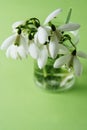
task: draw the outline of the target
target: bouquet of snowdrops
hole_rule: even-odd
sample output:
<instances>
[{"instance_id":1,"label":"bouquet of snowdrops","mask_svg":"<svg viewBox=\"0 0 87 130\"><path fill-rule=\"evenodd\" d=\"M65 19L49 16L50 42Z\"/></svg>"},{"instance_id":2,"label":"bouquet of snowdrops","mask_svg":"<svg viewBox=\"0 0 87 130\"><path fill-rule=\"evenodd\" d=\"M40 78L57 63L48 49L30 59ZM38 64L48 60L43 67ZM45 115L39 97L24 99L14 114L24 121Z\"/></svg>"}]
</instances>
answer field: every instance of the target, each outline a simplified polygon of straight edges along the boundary
<instances>
[{"instance_id":1,"label":"bouquet of snowdrops","mask_svg":"<svg viewBox=\"0 0 87 130\"><path fill-rule=\"evenodd\" d=\"M25 21L19 21L15 23L12 25L13 33L13 34L4 41L1 46L1 50L6 50L6 56L10 58L10 57L14 59L20 59L25 58L29 55L31 55L32 58L36 60L37 63L39 68L42 69L46 66L48 58L49 58L53 59L54 63L53 64L53 68L59 68L65 66L70 69L72 68L73 69L76 76L80 76L82 72L82 66L80 62L79 57L86 58L87 60L87 55L80 51L78 51L77 47L79 40L78 29L79 31L80 26L79 24L70 22L70 18L72 10L73 9L70 9L67 17L65 22L61 25L56 24L52 21L58 16L59 18L59 15L62 11L62 9L58 8L60 9L57 9L50 14L48 15L43 24L41 24L39 19L34 17L31 18Z\"/></svg>"}]
</instances>

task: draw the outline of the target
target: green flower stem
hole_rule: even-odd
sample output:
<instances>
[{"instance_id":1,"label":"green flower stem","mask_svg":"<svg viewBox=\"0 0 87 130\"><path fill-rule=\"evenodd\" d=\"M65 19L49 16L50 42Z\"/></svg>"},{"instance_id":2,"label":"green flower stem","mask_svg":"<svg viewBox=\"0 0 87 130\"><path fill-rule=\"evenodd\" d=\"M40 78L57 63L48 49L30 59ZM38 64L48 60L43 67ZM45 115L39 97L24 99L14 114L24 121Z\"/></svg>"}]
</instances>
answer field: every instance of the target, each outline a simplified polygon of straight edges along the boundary
<instances>
[{"instance_id":1,"label":"green flower stem","mask_svg":"<svg viewBox=\"0 0 87 130\"><path fill-rule=\"evenodd\" d=\"M72 45L75 49L76 51L76 47L71 40L72 39L68 39Z\"/></svg>"},{"instance_id":2,"label":"green flower stem","mask_svg":"<svg viewBox=\"0 0 87 130\"><path fill-rule=\"evenodd\" d=\"M47 77L48 73L47 75L46 67L43 68L43 73L44 77Z\"/></svg>"},{"instance_id":3,"label":"green flower stem","mask_svg":"<svg viewBox=\"0 0 87 130\"><path fill-rule=\"evenodd\" d=\"M50 73L52 74L48 73L47 72L45 68L43 68L43 73L44 77L51 76L56 76L54 77L61 76L68 76L69 75L69 72L63 73L55 73L57 74L53 73L54 74ZM37 74L42 75L42 73L38 72L37 73ZM72 75L73 73L72 71L70 74Z\"/></svg>"},{"instance_id":4,"label":"green flower stem","mask_svg":"<svg viewBox=\"0 0 87 130\"><path fill-rule=\"evenodd\" d=\"M55 77L59 76L63 76L66 77L70 75L73 75L73 71L64 73L49 73L46 71L46 67L43 68L43 73L44 77L51 76L57 76ZM40 74L39 71L38 73ZM41 73L41 75L42 75L42 74Z\"/></svg>"},{"instance_id":5,"label":"green flower stem","mask_svg":"<svg viewBox=\"0 0 87 130\"><path fill-rule=\"evenodd\" d=\"M55 30L55 34L58 38L59 39L60 39L64 36L62 34L58 29L56 32Z\"/></svg>"}]
</instances>

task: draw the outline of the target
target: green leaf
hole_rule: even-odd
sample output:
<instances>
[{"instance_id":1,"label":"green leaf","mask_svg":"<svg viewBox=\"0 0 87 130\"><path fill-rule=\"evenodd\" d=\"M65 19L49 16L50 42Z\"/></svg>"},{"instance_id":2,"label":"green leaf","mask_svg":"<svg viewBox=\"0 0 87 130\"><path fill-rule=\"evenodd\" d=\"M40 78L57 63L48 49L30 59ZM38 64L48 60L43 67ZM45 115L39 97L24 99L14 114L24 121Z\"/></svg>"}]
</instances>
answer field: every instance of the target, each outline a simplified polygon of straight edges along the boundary
<instances>
[{"instance_id":1,"label":"green leaf","mask_svg":"<svg viewBox=\"0 0 87 130\"><path fill-rule=\"evenodd\" d=\"M72 8L70 8L70 9L67 16L65 24L66 22L66 24L69 23L72 11Z\"/></svg>"}]
</instances>

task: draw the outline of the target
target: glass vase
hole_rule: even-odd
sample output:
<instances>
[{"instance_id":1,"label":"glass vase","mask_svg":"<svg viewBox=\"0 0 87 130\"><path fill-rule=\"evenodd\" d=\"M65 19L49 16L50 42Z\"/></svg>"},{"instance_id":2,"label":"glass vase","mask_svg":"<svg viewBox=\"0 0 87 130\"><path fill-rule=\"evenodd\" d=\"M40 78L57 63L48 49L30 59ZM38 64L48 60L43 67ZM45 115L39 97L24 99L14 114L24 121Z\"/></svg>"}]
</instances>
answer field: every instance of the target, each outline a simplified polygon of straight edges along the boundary
<instances>
[{"instance_id":1,"label":"glass vase","mask_svg":"<svg viewBox=\"0 0 87 130\"><path fill-rule=\"evenodd\" d=\"M45 90L53 92L59 92L64 91L69 89L74 85L75 81L75 76L72 69L65 68L67 67L65 66L64 66L60 68L53 68L54 60L50 58L49 57L46 65L43 69L41 69L39 68L36 61L34 64L34 80L36 85Z\"/></svg>"}]
</instances>

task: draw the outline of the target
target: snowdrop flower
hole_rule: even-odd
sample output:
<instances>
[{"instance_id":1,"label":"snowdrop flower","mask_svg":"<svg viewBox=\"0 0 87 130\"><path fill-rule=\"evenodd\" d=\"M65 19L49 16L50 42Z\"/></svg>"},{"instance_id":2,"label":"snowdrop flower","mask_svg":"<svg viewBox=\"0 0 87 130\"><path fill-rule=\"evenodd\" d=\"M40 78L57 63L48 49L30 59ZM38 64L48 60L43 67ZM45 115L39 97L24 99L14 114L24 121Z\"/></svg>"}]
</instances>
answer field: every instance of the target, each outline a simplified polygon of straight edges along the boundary
<instances>
[{"instance_id":1,"label":"snowdrop flower","mask_svg":"<svg viewBox=\"0 0 87 130\"><path fill-rule=\"evenodd\" d=\"M45 28L40 26L38 29L38 32L37 32L39 43L44 44L47 40L48 42L48 36L47 32Z\"/></svg>"},{"instance_id":2,"label":"snowdrop flower","mask_svg":"<svg viewBox=\"0 0 87 130\"><path fill-rule=\"evenodd\" d=\"M87 60L87 54L84 53L80 51L77 52L75 49L71 54L68 50L68 52L65 51L64 53L66 53L65 55L60 57L57 59L56 60L54 63L54 68L59 68L64 65L65 65L65 64L69 66L70 66L71 64L74 69L76 76L80 76L82 72L82 66L78 58L79 57L86 58Z\"/></svg>"},{"instance_id":3,"label":"snowdrop flower","mask_svg":"<svg viewBox=\"0 0 87 130\"><path fill-rule=\"evenodd\" d=\"M61 13L62 9L57 9L50 14L48 16L45 20L44 24L47 24L48 23L53 19L59 14Z\"/></svg>"},{"instance_id":4,"label":"snowdrop flower","mask_svg":"<svg viewBox=\"0 0 87 130\"><path fill-rule=\"evenodd\" d=\"M45 44L45 42L48 42L48 37L50 35L50 31L51 30L50 27L47 26L40 26L37 31L37 33L35 34L36 35L35 38L37 38L37 40L40 44ZM36 39L35 40L36 40Z\"/></svg>"},{"instance_id":5,"label":"snowdrop flower","mask_svg":"<svg viewBox=\"0 0 87 130\"><path fill-rule=\"evenodd\" d=\"M48 51L46 45L42 45L39 43L34 43L32 40L29 46L29 52L32 57L37 60L38 65L41 70L45 65L46 65L48 56Z\"/></svg>"},{"instance_id":6,"label":"snowdrop flower","mask_svg":"<svg viewBox=\"0 0 87 130\"><path fill-rule=\"evenodd\" d=\"M40 26L38 29L37 33L38 37L39 43L43 44L48 41L49 31L50 33L51 28L49 27L48 29L48 26ZM58 9L54 11L46 18L46 19L44 23L44 25L48 23L49 22L59 14L62 10L63 9Z\"/></svg>"},{"instance_id":7,"label":"snowdrop flower","mask_svg":"<svg viewBox=\"0 0 87 130\"><path fill-rule=\"evenodd\" d=\"M12 59L24 58L28 55L27 46L25 39L22 35L16 34L13 35L9 37L3 42L1 46L1 50L6 50L6 56L9 57L14 58Z\"/></svg>"},{"instance_id":8,"label":"snowdrop flower","mask_svg":"<svg viewBox=\"0 0 87 130\"><path fill-rule=\"evenodd\" d=\"M71 42L71 39L72 39L72 43L75 43L73 44L74 48L76 44L79 42L79 35L78 35L78 29L80 28L80 25L79 24L75 24L75 23L68 23L60 26L62 26L56 27L56 29L55 32L58 39L62 44L64 41L63 41L63 38L65 38L65 41L68 40ZM66 31L70 32L68 34L65 34L64 32ZM73 36L71 36L71 33ZM63 32L63 33L62 33ZM68 45L69 46L69 45Z\"/></svg>"},{"instance_id":9,"label":"snowdrop flower","mask_svg":"<svg viewBox=\"0 0 87 130\"><path fill-rule=\"evenodd\" d=\"M13 33L18 33L18 31L21 31L21 34L25 39L27 44L28 42L30 40L28 39L28 34L24 32L24 30L22 30L20 26L22 25L23 26L25 25L25 21L17 21L17 22L13 23L12 28L13 29ZM20 28L20 29L19 28ZM18 30L19 29L19 30Z\"/></svg>"},{"instance_id":10,"label":"snowdrop flower","mask_svg":"<svg viewBox=\"0 0 87 130\"><path fill-rule=\"evenodd\" d=\"M62 50L62 53L64 49L65 50L67 51L67 48L63 45L59 43L59 39L57 37L55 32L54 32L50 39L50 41L48 45L49 54L51 58L56 58L59 53L61 53Z\"/></svg>"}]
</instances>

